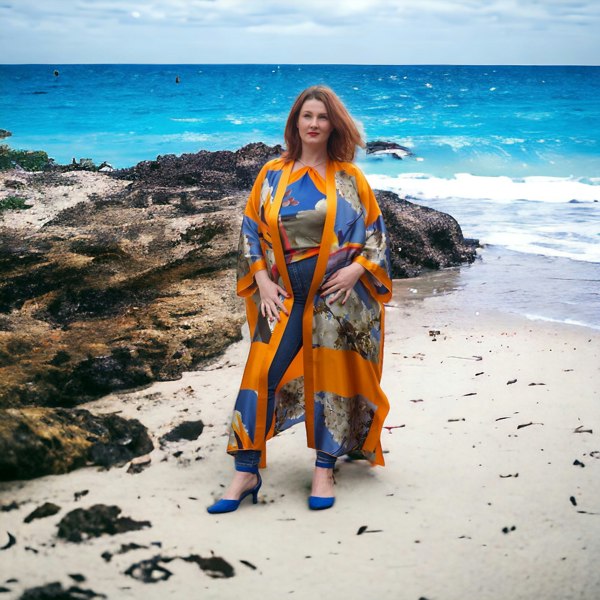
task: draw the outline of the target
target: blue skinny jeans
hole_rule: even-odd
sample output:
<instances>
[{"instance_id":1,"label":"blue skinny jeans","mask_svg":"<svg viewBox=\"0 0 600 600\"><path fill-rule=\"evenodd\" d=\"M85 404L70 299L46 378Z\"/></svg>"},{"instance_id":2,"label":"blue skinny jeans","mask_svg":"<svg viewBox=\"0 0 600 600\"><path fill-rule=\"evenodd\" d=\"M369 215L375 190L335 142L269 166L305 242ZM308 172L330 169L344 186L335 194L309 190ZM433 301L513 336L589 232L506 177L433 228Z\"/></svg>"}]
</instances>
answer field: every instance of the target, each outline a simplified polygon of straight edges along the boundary
<instances>
[{"instance_id":1,"label":"blue skinny jeans","mask_svg":"<svg viewBox=\"0 0 600 600\"><path fill-rule=\"evenodd\" d=\"M317 256L287 264L294 301L285 331L275 355L268 373L267 422L267 430L274 416L275 396L275 391L285 372L302 347L302 318L317 260ZM257 450L239 450L235 455L235 467L237 471L257 472L261 453ZM333 468L336 462L336 457L321 451L317 451L315 466L326 468Z\"/></svg>"}]
</instances>

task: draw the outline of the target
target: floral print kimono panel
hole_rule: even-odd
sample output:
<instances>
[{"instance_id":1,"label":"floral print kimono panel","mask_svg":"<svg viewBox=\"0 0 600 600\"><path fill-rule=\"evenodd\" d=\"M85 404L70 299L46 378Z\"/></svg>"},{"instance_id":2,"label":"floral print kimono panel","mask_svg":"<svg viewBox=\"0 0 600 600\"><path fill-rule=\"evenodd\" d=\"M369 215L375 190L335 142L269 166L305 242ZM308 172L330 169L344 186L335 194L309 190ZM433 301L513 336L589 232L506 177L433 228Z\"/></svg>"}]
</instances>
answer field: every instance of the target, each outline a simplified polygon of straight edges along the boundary
<instances>
[{"instance_id":1,"label":"floral print kimono panel","mask_svg":"<svg viewBox=\"0 0 600 600\"><path fill-rule=\"evenodd\" d=\"M379 207L372 190L359 168L349 162L327 161L325 182L325 196L316 206L326 213L316 266L303 316L302 334L303 346L290 365L276 390L274 417L267 423L267 374L288 321L284 312L273 329L260 313L260 298L253 274L265 268L271 278L286 290L291 291L285 257L285 242L282 238L279 217L294 162L275 159L264 166L257 177L247 203L243 218L238 255L237 293L245 299L251 342L249 355L234 409L227 451L233 455L239 450L261 450L261 467L266 465L266 440L296 423L305 422L308 446L335 456L356 452L362 453L372 464L384 465L380 438L389 403L380 386L383 355L384 325L384 303L392 297L388 238ZM343 306L340 298L331 304L317 292L327 278L352 262L358 262L366 269ZM293 296L283 301L289 313L294 301Z\"/></svg>"}]
</instances>

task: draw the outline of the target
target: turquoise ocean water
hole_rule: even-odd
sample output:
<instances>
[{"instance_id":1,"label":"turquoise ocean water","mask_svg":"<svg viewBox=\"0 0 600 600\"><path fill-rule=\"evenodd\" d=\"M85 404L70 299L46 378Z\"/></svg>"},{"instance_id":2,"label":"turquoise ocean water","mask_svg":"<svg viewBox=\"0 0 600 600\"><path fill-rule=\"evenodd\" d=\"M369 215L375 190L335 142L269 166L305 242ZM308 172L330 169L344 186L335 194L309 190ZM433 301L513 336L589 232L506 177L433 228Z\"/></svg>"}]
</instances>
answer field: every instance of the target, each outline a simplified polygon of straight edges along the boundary
<instances>
[{"instance_id":1,"label":"turquoise ocean water","mask_svg":"<svg viewBox=\"0 0 600 600\"><path fill-rule=\"evenodd\" d=\"M474 267L465 268L453 294L462 294L468 305L498 308L542 319L572 322L600 329L600 67L255 65L0 65L0 126L14 134L3 141L16 148L45 150L60 163L85 156L121 168L165 154L236 148L250 142L282 143L282 130L291 103L301 89L316 82L328 84L341 96L369 140L391 140L410 148L414 155L402 161L359 155L357 160L374 187L392 190L417 202L450 213L459 221L466 236L479 238L486 246Z\"/></svg>"}]
</instances>

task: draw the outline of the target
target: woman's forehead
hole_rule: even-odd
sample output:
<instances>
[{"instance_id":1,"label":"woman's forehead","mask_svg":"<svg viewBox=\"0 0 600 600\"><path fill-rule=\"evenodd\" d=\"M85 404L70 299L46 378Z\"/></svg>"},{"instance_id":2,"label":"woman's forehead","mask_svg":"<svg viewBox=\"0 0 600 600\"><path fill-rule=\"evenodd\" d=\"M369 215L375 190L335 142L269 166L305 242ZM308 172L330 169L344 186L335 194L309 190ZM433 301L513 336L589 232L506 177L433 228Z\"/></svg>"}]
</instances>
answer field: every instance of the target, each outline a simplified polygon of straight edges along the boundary
<instances>
[{"instance_id":1,"label":"woman's forehead","mask_svg":"<svg viewBox=\"0 0 600 600\"><path fill-rule=\"evenodd\" d=\"M319 100L315 99L308 99L303 103L301 111L307 111L323 113L327 113L327 108L323 102Z\"/></svg>"}]
</instances>

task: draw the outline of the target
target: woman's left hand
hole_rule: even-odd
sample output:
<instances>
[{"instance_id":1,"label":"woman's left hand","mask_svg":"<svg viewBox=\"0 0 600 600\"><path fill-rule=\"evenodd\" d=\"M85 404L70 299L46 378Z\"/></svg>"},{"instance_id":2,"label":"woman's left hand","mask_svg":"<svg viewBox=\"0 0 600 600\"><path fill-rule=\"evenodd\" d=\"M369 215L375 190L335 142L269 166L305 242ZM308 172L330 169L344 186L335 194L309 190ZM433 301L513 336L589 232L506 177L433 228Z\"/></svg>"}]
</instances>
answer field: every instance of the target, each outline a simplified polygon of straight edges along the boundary
<instances>
[{"instance_id":1,"label":"woman's left hand","mask_svg":"<svg viewBox=\"0 0 600 600\"><path fill-rule=\"evenodd\" d=\"M366 270L363 266L358 263L354 262L349 265L338 270L329 277L321 287L321 295L326 296L333 293L332 298L328 298L328 302L332 303L343 295L342 304L346 303L351 291L357 282Z\"/></svg>"}]
</instances>

